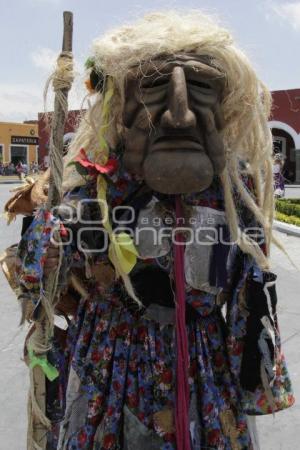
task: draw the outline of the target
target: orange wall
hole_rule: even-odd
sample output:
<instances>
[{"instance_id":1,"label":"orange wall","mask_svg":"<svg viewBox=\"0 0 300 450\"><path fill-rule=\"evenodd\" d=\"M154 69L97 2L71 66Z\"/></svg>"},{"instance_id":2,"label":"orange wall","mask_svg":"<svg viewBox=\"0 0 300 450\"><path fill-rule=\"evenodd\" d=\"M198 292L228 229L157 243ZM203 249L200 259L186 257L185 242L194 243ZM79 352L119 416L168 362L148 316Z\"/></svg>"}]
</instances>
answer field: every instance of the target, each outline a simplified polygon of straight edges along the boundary
<instances>
[{"instance_id":1,"label":"orange wall","mask_svg":"<svg viewBox=\"0 0 300 450\"><path fill-rule=\"evenodd\" d=\"M11 136L34 137L38 137L38 125L36 124L12 123L6 122L0 122L0 145L4 146L3 153L3 162L5 163L10 162L10 145L17 145L11 143ZM36 152L37 145L27 145L27 159L29 164L32 162L36 161L36 157L37 151Z\"/></svg>"}]
</instances>

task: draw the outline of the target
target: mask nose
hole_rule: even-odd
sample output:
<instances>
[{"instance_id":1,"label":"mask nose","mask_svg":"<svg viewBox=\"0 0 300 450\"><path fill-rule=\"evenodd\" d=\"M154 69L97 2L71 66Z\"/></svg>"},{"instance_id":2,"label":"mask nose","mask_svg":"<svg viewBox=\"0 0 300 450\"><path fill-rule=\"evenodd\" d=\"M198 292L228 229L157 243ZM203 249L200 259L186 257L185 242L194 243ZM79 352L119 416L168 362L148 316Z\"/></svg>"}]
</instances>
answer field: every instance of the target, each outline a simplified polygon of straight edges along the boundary
<instances>
[{"instance_id":1,"label":"mask nose","mask_svg":"<svg viewBox=\"0 0 300 450\"><path fill-rule=\"evenodd\" d=\"M165 128L188 128L196 126L196 115L189 109L187 88L184 70L178 66L173 69L170 80L169 85L167 109L163 114L161 118L161 126Z\"/></svg>"}]
</instances>

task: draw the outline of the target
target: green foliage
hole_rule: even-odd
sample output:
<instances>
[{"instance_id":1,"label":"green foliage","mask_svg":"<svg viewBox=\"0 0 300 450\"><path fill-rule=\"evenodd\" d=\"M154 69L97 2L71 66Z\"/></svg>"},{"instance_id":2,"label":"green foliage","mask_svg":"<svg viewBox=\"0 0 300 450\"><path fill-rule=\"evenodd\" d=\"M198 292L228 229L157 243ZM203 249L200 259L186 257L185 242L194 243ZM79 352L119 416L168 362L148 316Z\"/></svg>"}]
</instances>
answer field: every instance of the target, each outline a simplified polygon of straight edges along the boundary
<instances>
[{"instance_id":1,"label":"green foliage","mask_svg":"<svg viewBox=\"0 0 300 450\"><path fill-rule=\"evenodd\" d=\"M287 215L283 213L276 211L276 219L283 222L290 224L295 225L300 227L300 218L296 216L291 215Z\"/></svg>"},{"instance_id":2,"label":"green foliage","mask_svg":"<svg viewBox=\"0 0 300 450\"><path fill-rule=\"evenodd\" d=\"M289 204L295 204L299 205L300 203L300 198L292 198L288 199L284 198L277 199L278 202L283 202Z\"/></svg>"},{"instance_id":3,"label":"green foliage","mask_svg":"<svg viewBox=\"0 0 300 450\"><path fill-rule=\"evenodd\" d=\"M277 199L276 202L276 211L285 215L290 216L294 216L298 218L300 218L300 199Z\"/></svg>"}]
</instances>

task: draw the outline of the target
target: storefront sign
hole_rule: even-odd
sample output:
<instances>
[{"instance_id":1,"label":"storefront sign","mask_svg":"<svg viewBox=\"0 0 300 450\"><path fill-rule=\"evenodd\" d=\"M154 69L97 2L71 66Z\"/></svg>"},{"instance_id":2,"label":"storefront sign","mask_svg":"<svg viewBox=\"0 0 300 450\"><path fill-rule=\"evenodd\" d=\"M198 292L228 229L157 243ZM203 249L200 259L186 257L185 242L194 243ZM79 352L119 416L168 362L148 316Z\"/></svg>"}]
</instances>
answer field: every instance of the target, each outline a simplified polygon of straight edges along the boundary
<instances>
[{"instance_id":1,"label":"storefront sign","mask_svg":"<svg viewBox=\"0 0 300 450\"><path fill-rule=\"evenodd\" d=\"M39 143L39 139L38 137L26 136L11 136L11 144L31 145L38 145Z\"/></svg>"}]
</instances>

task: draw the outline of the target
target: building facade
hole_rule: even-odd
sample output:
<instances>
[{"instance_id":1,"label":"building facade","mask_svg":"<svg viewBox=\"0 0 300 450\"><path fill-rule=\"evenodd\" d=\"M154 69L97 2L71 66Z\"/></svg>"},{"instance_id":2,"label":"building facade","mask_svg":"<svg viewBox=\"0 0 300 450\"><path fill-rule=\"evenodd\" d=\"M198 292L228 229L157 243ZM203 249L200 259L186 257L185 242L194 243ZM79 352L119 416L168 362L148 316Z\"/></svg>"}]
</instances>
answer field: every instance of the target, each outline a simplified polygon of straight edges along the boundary
<instances>
[{"instance_id":1,"label":"building facade","mask_svg":"<svg viewBox=\"0 0 300 450\"><path fill-rule=\"evenodd\" d=\"M4 164L12 162L16 166L20 161L28 165L38 160L38 147L39 141L37 120L24 123L20 123L0 122L0 159Z\"/></svg>"},{"instance_id":2,"label":"building facade","mask_svg":"<svg viewBox=\"0 0 300 450\"><path fill-rule=\"evenodd\" d=\"M273 143L274 153L281 153L284 159L283 174L287 183L294 184L300 184L300 89L295 89L291 90L282 90L272 92L273 102L272 114L270 120L269 125L271 129L273 137Z\"/></svg>"}]
</instances>

